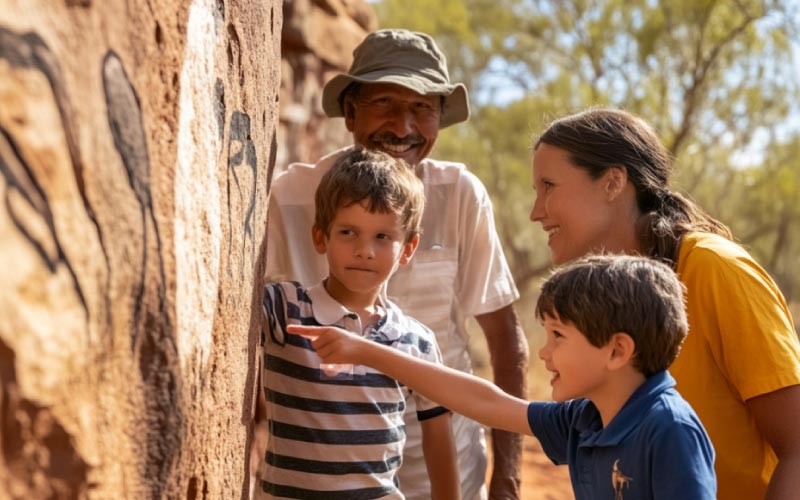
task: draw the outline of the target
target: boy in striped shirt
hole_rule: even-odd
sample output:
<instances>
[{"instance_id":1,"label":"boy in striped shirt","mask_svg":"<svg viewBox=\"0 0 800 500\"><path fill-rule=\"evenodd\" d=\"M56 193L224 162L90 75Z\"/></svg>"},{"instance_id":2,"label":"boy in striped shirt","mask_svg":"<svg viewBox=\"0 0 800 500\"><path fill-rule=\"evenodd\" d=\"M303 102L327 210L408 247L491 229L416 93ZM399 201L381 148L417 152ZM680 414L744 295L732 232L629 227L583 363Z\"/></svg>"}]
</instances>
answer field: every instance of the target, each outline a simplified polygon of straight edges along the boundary
<instances>
[{"instance_id":1,"label":"boy in striped shirt","mask_svg":"<svg viewBox=\"0 0 800 500\"><path fill-rule=\"evenodd\" d=\"M287 332L286 325L338 326L377 343L391 347L424 360L441 363L441 355L431 330L403 313L385 297L385 283L398 267L410 261L417 247L424 204L423 184L406 163L389 155L357 148L338 159L321 180L315 196L316 214L312 234L315 250L327 257L330 275L317 286L306 288L295 282L276 283L266 286L263 302L267 324L261 340L264 353L264 394L266 399L269 433L264 477L260 488L267 498L404 499L395 474L401 465L405 431L403 419L407 397L414 397L423 432L423 447L432 484L432 499L460 498L460 488L450 422L450 412L377 371L364 366L323 364L306 338Z\"/></svg>"}]
</instances>

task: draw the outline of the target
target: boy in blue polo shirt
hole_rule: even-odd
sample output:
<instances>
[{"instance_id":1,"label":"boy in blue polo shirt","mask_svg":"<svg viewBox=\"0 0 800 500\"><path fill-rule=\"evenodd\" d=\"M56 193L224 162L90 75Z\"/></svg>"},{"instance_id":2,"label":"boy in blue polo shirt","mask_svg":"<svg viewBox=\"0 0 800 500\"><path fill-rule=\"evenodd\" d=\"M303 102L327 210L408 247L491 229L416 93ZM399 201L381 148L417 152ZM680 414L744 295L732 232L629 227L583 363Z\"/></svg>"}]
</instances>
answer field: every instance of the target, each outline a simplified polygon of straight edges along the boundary
<instances>
[{"instance_id":1,"label":"boy in blue polo shirt","mask_svg":"<svg viewBox=\"0 0 800 500\"><path fill-rule=\"evenodd\" d=\"M403 417L408 397L415 400L434 500L460 499L460 486L449 411L395 380L368 367L324 362L316 354L308 340L291 332L291 325L333 325L353 332L354 337L433 363L442 362L433 332L407 315L384 297L383 288L394 270L410 261L419 241L419 231L424 205L424 187L409 165L385 153L355 149L340 157L323 177L316 191L312 239L315 250L327 258L330 273L323 283L307 288L295 282L272 283L266 287L263 301L266 326L262 339L264 357L263 385L269 432L260 498L404 499L396 474L402 463L402 451L406 437Z\"/></svg>"},{"instance_id":2,"label":"boy in blue polo shirt","mask_svg":"<svg viewBox=\"0 0 800 500\"><path fill-rule=\"evenodd\" d=\"M654 499L709 500L717 498L713 448L704 428L688 403L674 389L675 382L666 370L678 353L687 330L683 288L674 272L667 266L642 256L596 256L583 259L556 271L543 285L535 313L544 325L548 339L538 354L553 375L551 381L553 402L528 402L507 394L481 379L365 343L338 329L298 327L289 330L313 339L313 346L326 362L352 362L371 366L451 409L492 427L536 436L554 464L568 464L576 499Z\"/></svg>"}]
</instances>

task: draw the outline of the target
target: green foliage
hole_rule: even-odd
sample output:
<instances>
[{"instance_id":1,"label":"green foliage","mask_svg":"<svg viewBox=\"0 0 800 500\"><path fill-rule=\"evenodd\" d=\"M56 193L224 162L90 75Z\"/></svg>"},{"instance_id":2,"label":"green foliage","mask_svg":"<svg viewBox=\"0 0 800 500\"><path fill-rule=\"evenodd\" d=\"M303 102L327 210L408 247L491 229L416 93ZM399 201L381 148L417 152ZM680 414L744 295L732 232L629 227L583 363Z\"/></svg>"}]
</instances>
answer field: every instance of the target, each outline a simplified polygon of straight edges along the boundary
<instances>
[{"instance_id":1,"label":"green foliage","mask_svg":"<svg viewBox=\"0 0 800 500\"><path fill-rule=\"evenodd\" d=\"M442 131L434 156L463 161L484 180L495 202L498 227L520 287L526 288L546 269L549 262L543 234L527 220L533 199L530 176L531 137L552 119L595 105L609 105L635 112L654 124L677 159L673 184L698 200L708 211L730 225L739 238L778 281L789 298L800 292L800 274L796 273L800 251L800 137L797 120L800 91L797 63L793 58L792 40L798 40L799 6L790 0L461 0L383 0L375 5L382 25L424 31L434 35L448 57L452 77L469 85L473 115L468 123Z\"/></svg>"},{"instance_id":2,"label":"green foliage","mask_svg":"<svg viewBox=\"0 0 800 500\"><path fill-rule=\"evenodd\" d=\"M796 138L792 142L775 146L767 152L763 166L743 169L733 179L730 192L736 194L736 207L732 210L731 226L744 244L761 257L761 261L773 276L788 297L797 297L799 291L796 271L800 265L800 196L800 139Z\"/></svg>"}]
</instances>

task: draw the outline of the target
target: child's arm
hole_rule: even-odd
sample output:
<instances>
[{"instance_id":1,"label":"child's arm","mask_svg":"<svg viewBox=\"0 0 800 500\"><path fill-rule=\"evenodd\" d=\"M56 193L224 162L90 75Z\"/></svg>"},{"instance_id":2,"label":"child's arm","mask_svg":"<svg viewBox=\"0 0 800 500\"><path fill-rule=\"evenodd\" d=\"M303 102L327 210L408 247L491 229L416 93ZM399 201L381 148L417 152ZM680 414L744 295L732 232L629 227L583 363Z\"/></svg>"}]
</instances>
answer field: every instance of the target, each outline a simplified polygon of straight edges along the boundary
<instances>
[{"instance_id":1,"label":"child's arm","mask_svg":"<svg viewBox=\"0 0 800 500\"><path fill-rule=\"evenodd\" d=\"M357 336L339 328L290 325L288 331L312 339L312 345L325 363L352 363L370 366L399 381L413 390L451 410L491 427L524 434L532 435L527 418L528 402L507 394L486 380L440 365L428 362Z\"/></svg>"},{"instance_id":2,"label":"child's arm","mask_svg":"<svg viewBox=\"0 0 800 500\"><path fill-rule=\"evenodd\" d=\"M431 500L461 500L459 473L456 450L452 434L451 419L451 413L447 412L437 416L420 421L422 436L422 443L424 456L431 485Z\"/></svg>"}]
</instances>

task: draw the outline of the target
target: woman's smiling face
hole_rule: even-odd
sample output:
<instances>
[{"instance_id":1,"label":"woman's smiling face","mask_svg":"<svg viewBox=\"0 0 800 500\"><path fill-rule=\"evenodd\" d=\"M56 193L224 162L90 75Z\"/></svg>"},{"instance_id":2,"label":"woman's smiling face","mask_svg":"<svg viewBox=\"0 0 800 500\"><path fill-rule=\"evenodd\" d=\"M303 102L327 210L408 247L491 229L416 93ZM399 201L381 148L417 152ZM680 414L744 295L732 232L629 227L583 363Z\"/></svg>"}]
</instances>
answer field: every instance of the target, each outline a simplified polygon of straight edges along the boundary
<instances>
[{"instance_id":1,"label":"woman's smiling face","mask_svg":"<svg viewBox=\"0 0 800 500\"><path fill-rule=\"evenodd\" d=\"M542 143L535 150L533 164L533 187L537 194L530 217L533 222L539 222L548 234L548 245L553 263L558 265L593 252L602 252L609 247L607 239L614 233L615 213L611 208L606 174L594 180L586 170L571 163L567 151L547 144Z\"/></svg>"}]
</instances>

